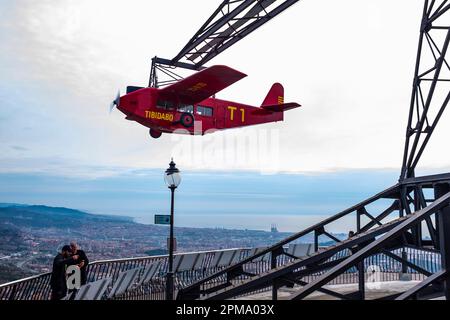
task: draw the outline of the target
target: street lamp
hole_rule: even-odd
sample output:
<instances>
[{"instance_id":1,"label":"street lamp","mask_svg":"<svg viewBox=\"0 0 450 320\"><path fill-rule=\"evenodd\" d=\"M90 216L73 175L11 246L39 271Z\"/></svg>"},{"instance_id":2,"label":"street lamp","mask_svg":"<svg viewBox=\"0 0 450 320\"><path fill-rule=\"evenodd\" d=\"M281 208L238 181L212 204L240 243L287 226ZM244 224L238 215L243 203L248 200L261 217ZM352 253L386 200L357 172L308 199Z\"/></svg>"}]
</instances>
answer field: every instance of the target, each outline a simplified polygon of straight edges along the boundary
<instances>
[{"instance_id":1,"label":"street lamp","mask_svg":"<svg viewBox=\"0 0 450 320\"><path fill-rule=\"evenodd\" d=\"M168 187L171 191L171 204L170 227L169 260L169 265L167 274L166 279L166 300L173 300L174 296L173 271L173 255L174 247L173 249L174 241L174 235L173 231L174 223L174 194L175 190L181 182L181 178L180 173L172 159L169 165L169 167L165 172L164 179Z\"/></svg>"}]
</instances>

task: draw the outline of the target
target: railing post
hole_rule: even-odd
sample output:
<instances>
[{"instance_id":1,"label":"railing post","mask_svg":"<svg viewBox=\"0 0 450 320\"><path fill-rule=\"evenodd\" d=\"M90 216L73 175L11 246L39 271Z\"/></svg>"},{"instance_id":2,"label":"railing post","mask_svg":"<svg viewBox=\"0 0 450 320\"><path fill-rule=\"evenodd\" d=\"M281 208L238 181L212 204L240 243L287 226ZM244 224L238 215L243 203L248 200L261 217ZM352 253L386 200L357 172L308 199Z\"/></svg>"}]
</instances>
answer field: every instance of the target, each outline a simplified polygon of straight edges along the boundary
<instances>
[{"instance_id":1,"label":"railing post","mask_svg":"<svg viewBox=\"0 0 450 320\"><path fill-rule=\"evenodd\" d=\"M9 300L15 300L16 288L17 284L13 285L13 287L9 296Z\"/></svg>"},{"instance_id":2,"label":"railing post","mask_svg":"<svg viewBox=\"0 0 450 320\"><path fill-rule=\"evenodd\" d=\"M406 261L408 260L408 255L406 251L405 252L405 248L402 248L402 259ZM402 262L402 274L407 274L407 266L406 264Z\"/></svg>"},{"instance_id":3,"label":"railing post","mask_svg":"<svg viewBox=\"0 0 450 320\"><path fill-rule=\"evenodd\" d=\"M358 209L356 212L356 223L357 233L359 234L361 230L361 216L362 214L361 209Z\"/></svg>"},{"instance_id":4,"label":"railing post","mask_svg":"<svg viewBox=\"0 0 450 320\"><path fill-rule=\"evenodd\" d=\"M419 224L412 229L412 232L414 237L415 245L417 246L421 246L422 244L422 222L419 223ZM414 211L418 211L418 210L422 209L419 199L421 190L419 192L417 185L414 189Z\"/></svg>"},{"instance_id":5,"label":"railing post","mask_svg":"<svg viewBox=\"0 0 450 320\"><path fill-rule=\"evenodd\" d=\"M277 282L275 279L272 284L272 300L274 300L274 301L278 300L278 287Z\"/></svg>"},{"instance_id":6,"label":"railing post","mask_svg":"<svg viewBox=\"0 0 450 320\"><path fill-rule=\"evenodd\" d=\"M439 231L439 240L440 244L441 260L442 269L450 273L450 204L442 209L437 213L439 223L437 227ZM450 185L447 183L442 183L434 185L435 196L435 200L441 197L450 191ZM450 275L447 274L443 281L444 287L444 291L446 299L450 301Z\"/></svg>"},{"instance_id":7,"label":"railing post","mask_svg":"<svg viewBox=\"0 0 450 320\"><path fill-rule=\"evenodd\" d=\"M271 253L271 269L275 269L277 266L277 258L279 254L279 250L273 250ZM272 300L277 300L278 296L278 285L276 280L274 280L272 284Z\"/></svg>"},{"instance_id":8,"label":"railing post","mask_svg":"<svg viewBox=\"0 0 450 320\"><path fill-rule=\"evenodd\" d=\"M359 295L361 300L365 300L365 270L364 263L365 259L362 260L362 261L357 264L358 276L358 287ZM358 250L362 248L358 246Z\"/></svg>"},{"instance_id":9,"label":"railing post","mask_svg":"<svg viewBox=\"0 0 450 320\"><path fill-rule=\"evenodd\" d=\"M317 229L315 230L314 231L314 251L317 252L319 248L319 237L321 234L321 230Z\"/></svg>"},{"instance_id":10,"label":"railing post","mask_svg":"<svg viewBox=\"0 0 450 320\"><path fill-rule=\"evenodd\" d=\"M409 249L404 247L402 249L401 256L402 258L401 269L402 267L401 272L399 278L399 280L404 281L411 281L413 278L413 274L408 274L408 267L406 263L403 261L408 261L409 259L409 255L410 255L407 250Z\"/></svg>"}]
</instances>

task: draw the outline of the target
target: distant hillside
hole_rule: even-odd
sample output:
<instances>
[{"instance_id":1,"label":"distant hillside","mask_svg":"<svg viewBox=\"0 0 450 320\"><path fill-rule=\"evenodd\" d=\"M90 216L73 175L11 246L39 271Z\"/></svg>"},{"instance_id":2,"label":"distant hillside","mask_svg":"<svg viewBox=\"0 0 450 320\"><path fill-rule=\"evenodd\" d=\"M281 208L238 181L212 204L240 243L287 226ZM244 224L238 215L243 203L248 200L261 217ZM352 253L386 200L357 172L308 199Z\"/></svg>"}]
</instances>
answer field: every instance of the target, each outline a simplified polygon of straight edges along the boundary
<instances>
[{"instance_id":1,"label":"distant hillside","mask_svg":"<svg viewBox=\"0 0 450 320\"><path fill-rule=\"evenodd\" d=\"M40 205L13 205L7 206L3 204L3 208L0 204L0 224L7 222L17 227L46 228L68 228L87 223L122 222L122 223L127 222L132 223L132 219L127 217L91 214L77 210L60 207L52 207Z\"/></svg>"},{"instance_id":2,"label":"distant hillside","mask_svg":"<svg viewBox=\"0 0 450 320\"><path fill-rule=\"evenodd\" d=\"M4 223L0 222L0 253L5 252L11 252L23 249L27 247L25 246L22 233L18 227L10 223Z\"/></svg>"},{"instance_id":3,"label":"distant hillside","mask_svg":"<svg viewBox=\"0 0 450 320\"><path fill-rule=\"evenodd\" d=\"M15 206L19 207L28 206L23 204L9 203L0 203L0 208L8 207L12 207Z\"/></svg>"}]
</instances>

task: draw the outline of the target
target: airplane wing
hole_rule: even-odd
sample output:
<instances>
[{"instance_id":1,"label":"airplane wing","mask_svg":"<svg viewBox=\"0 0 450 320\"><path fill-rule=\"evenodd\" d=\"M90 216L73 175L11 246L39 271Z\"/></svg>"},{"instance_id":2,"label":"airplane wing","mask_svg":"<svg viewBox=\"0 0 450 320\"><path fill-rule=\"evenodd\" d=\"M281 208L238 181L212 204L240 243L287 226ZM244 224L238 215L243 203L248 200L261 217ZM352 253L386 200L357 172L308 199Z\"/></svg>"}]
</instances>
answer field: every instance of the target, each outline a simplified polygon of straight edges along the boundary
<instances>
[{"instance_id":1,"label":"airplane wing","mask_svg":"<svg viewBox=\"0 0 450 320\"><path fill-rule=\"evenodd\" d=\"M226 66L221 65L217 65L205 69L160 90L160 95L167 99L174 100L178 98L181 103L192 104L197 103L206 99L234 83L247 76L247 75Z\"/></svg>"},{"instance_id":2,"label":"airplane wing","mask_svg":"<svg viewBox=\"0 0 450 320\"><path fill-rule=\"evenodd\" d=\"M299 107L301 107L301 105L297 103L283 103L285 104L271 105L262 105L261 108L272 112L280 112L285 111Z\"/></svg>"}]
</instances>

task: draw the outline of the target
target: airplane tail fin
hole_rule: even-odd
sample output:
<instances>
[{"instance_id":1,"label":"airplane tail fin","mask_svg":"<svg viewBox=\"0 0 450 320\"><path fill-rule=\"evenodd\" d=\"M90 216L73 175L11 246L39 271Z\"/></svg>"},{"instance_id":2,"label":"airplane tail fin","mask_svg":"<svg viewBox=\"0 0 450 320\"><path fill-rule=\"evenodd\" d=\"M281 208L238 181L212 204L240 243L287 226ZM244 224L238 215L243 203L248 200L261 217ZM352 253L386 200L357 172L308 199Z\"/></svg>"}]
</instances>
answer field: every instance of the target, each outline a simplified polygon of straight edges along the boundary
<instances>
[{"instance_id":1,"label":"airplane tail fin","mask_svg":"<svg viewBox=\"0 0 450 320\"><path fill-rule=\"evenodd\" d=\"M279 83L274 83L268 93L266 97L261 106L262 109L267 110L273 112L281 112L302 106L297 103L284 103L284 90L283 86Z\"/></svg>"},{"instance_id":2,"label":"airplane tail fin","mask_svg":"<svg viewBox=\"0 0 450 320\"><path fill-rule=\"evenodd\" d=\"M276 105L283 104L284 102L284 90L283 86L279 83L274 83L268 93L261 106L262 107L266 105Z\"/></svg>"}]
</instances>

